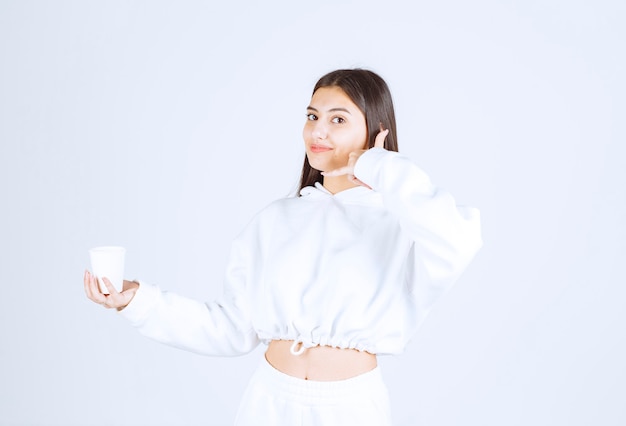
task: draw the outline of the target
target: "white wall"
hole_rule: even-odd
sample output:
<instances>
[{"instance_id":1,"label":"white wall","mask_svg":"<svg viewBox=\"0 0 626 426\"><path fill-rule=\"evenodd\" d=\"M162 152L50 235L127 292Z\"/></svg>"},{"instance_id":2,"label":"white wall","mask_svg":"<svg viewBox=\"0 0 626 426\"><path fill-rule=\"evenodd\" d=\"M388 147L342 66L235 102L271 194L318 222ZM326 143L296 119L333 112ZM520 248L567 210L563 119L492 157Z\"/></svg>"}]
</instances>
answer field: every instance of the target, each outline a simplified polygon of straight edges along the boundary
<instances>
[{"instance_id":1,"label":"white wall","mask_svg":"<svg viewBox=\"0 0 626 426\"><path fill-rule=\"evenodd\" d=\"M82 274L88 263L87 248L105 243L127 246L127 274L195 298L209 299L219 295L229 242L257 210L294 189L302 156L301 128L312 85L320 75L335 68L361 66L378 71L389 83L395 96L401 148L462 202L482 209L485 246L456 287L441 301L402 356L381 359L398 425L622 425L626 423L625 311L626 191L624 5L617 1L456 1L428 2L318 1L314 2L4 1L0 1L0 304L0 425L229 425L247 379L261 358L262 349L236 359L212 359L165 347L141 337L118 316L89 302L83 295Z\"/></svg>"}]
</instances>

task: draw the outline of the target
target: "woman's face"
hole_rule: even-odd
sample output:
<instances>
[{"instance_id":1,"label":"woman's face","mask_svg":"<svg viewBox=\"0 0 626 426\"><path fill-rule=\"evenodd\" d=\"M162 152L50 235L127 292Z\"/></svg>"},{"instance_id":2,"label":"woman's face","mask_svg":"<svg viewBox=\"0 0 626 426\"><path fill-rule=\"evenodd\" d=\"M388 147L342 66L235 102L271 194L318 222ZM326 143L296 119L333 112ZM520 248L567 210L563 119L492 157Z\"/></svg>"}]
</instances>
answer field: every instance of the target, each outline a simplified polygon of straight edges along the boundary
<instances>
[{"instance_id":1,"label":"woman's face","mask_svg":"<svg viewBox=\"0 0 626 426\"><path fill-rule=\"evenodd\" d=\"M349 153L351 152L365 149L367 140L367 129L365 117L360 110L339 87L325 87L317 90L313 95L310 104L307 108L307 119L303 131L303 137L305 142L306 154L311 167L320 171L330 171L347 165Z\"/></svg>"}]
</instances>

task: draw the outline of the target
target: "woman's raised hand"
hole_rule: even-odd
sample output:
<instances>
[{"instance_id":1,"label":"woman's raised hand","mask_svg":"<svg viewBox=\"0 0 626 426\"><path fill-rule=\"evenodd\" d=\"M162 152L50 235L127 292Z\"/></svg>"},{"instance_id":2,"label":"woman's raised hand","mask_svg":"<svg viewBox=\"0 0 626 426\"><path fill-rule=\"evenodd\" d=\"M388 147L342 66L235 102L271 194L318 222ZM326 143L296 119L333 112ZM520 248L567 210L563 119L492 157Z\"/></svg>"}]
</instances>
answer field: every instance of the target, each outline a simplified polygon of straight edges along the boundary
<instances>
[{"instance_id":1,"label":"woman's raised hand","mask_svg":"<svg viewBox=\"0 0 626 426\"><path fill-rule=\"evenodd\" d=\"M123 291L119 293L107 278L103 278L103 281L110 294L103 294L100 290L96 277L88 271L85 271L84 278L84 286L87 297L94 302L99 304L106 308L116 308L117 310L121 310L128 305L134 296L139 286L138 282L123 280Z\"/></svg>"},{"instance_id":2,"label":"woman's raised hand","mask_svg":"<svg viewBox=\"0 0 626 426\"><path fill-rule=\"evenodd\" d=\"M358 151L354 151L349 154L348 164L343 167L322 173L323 176L339 176L346 175L349 181L358 185L364 186L371 189L368 185L356 178L354 174L354 169L357 162L361 155L368 150L360 150ZM389 129L384 129L383 131L382 126L380 132L376 135L374 147L383 148L386 137L389 133Z\"/></svg>"}]
</instances>

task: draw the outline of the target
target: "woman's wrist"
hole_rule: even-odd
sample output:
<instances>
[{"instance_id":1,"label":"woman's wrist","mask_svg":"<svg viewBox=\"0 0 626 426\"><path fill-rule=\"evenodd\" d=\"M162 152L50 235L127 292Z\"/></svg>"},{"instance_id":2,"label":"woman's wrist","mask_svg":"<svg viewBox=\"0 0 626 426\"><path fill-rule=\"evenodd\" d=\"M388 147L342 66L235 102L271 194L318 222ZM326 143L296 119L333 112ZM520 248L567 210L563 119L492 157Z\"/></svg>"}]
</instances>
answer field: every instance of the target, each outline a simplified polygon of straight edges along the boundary
<instances>
[{"instance_id":1,"label":"woman's wrist","mask_svg":"<svg viewBox=\"0 0 626 426\"><path fill-rule=\"evenodd\" d=\"M123 306L118 307L116 311L121 311L129 305L132 301L140 285L139 281L133 281L123 280L123 289L122 293L128 296L128 302Z\"/></svg>"}]
</instances>

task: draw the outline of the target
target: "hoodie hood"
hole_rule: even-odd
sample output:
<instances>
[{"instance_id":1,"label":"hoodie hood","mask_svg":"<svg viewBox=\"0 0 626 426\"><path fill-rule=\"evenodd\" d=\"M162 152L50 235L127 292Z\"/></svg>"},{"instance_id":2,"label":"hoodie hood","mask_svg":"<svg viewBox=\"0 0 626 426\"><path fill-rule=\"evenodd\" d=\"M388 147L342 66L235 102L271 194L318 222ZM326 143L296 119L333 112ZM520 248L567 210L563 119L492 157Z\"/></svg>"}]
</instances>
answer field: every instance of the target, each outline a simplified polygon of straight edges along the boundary
<instances>
[{"instance_id":1,"label":"hoodie hood","mask_svg":"<svg viewBox=\"0 0 626 426\"><path fill-rule=\"evenodd\" d=\"M348 204L381 205L382 205L382 195L373 190L363 186L359 186L352 188L333 194L329 191L320 183L316 182L314 186L308 186L302 189L300 192L301 197L311 199L311 200L331 197L337 201Z\"/></svg>"}]
</instances>

